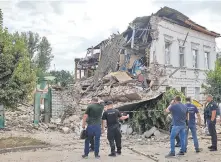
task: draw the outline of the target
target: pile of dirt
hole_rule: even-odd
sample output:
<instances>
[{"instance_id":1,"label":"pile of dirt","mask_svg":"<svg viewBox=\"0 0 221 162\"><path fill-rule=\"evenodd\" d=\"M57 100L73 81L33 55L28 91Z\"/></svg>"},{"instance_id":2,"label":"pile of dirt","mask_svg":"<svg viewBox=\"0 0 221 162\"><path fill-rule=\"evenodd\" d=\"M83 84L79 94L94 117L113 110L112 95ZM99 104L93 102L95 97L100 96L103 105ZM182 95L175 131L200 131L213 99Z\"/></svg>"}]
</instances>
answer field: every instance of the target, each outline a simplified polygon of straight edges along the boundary
<instances>
[{"instance_id":1,"label":"pile of dirt","mask_svg":"<svg viewBox=\"0 0 221 162\"><path fill-rule=\"evenodd\" d=\"M1 138L0 141L0 149L11 148L19 147L24 146L32 146L47 145L45 142L35 139L27 137L10 137L6 138Z\"/></svg>"}]
</instances>

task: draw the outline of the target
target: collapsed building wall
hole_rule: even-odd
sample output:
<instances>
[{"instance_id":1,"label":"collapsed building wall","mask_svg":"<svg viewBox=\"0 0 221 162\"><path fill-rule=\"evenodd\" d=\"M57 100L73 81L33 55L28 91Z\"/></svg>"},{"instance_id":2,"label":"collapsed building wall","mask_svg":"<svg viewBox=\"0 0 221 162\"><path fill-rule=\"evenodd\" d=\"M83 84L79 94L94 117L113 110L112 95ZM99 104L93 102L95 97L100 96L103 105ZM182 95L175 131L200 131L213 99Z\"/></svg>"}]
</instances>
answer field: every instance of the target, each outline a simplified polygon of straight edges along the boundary
<instances>
[{"instance_id":1,"label":"collapsed building wall","mask_svg":"<svg viewBox=\"0 0 221 162\"><path fill-rule=\"evenodd\" d=\"M178 11L165 7L156 13L150 16L136 18L129 26L127 30L121 34L113 35L113 37L100 44L99 47L101 50L98 66L93 77L82 80L78 83L80 91L79 90L80 97L79 102L87 104L87 99L96 96L104 100L113 100L115 108L124 106L129 107L128 105L135 103L146 102L151 98L160 94L168 88L172 87L171 80L175 82L182 78L188 84L193 83L193 80L186 78L191 76L195 79L194 84L200 79L197 76L197 69L191 70L191 74L182 66L175 66L171 64L172 58L165 58L170 55L169 50L169 44L174 41L178 44L180 40L174 40L168 33L174 32L173 34L182 39L181 43L184 47L186 41L189 41L188 35L190 30L210 39L213 40L214 36L218 36L218 33L211 32L204 28L189 20L190 19ZM146 113L147 116L151 117L151 115L158 117L152 120L161 120L163 113L157 114L154 110L150 113ZM141 106L143 111L151 108L145 104ZM188 72L189 76L185 75L186 76L181 75L183 70L184 71ZM183 30L183 34L180 37L179 33L182 32L176 30ZM180 91L179 86L175 86L176 89ZM166 107L166 105L161 106L161 110ZM154 109L158 109L159 107L155 105ZM157 124L153 121L152 121L152 125ZM161 28L169 28L166 30ZM199 82L198 85L202 82Z\"/></svg>"},{"instance_id":2,"label":"collapsed building wall","mask_svg":"<svg viewBox=\"0 0 221 162\"><path fill-rule=\"evenodd\" d=\"M110 41L105 44L103 44L100 46L101 50L100 60L98 66L98 67L95 73L94 78L94 82L96 82L100 79L102 78L110 72L112 71L113 72L118 70L117 67L117 65L119 61L119 55L121 48L122 50L122 45L123 45L125 41L122 35L114 35L114 37L109 40Z\"/></svg>"}]
</instances>

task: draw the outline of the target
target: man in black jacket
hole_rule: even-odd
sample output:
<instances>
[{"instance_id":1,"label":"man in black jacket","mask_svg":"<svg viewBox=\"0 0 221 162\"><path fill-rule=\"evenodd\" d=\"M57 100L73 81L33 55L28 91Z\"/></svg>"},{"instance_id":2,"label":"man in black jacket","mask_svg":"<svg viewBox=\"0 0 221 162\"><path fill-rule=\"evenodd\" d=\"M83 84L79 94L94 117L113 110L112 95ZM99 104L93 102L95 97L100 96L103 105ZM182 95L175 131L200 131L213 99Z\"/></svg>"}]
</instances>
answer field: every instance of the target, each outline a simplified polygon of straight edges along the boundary
<instances>
[{"instance_id":1,"label":"man in black jacket","mask_svg":"<svg viewBox=\"0 0 221 162\"><path fill-rule=\"evenodd\" d=\"M121 147L122 149L121 142L121 133L119 125L119 118L120 120L124 120L127 119L129 116L130 115L124 116L123 117L119 111L119 110L113 108L113 103L112 101L108 101L106 105L107 110L103 113L102 120L103 120L102 125L102 130L104 133L104 129L105 121L107 121L107 130L108 130L107 134L107 138L108 138L111 149L111 154L108 155L111 156L115 157L116 156L115 145L116 142L117 151L117 154L121 154Z\"/></svg>"},{"instance_id":2,"label":"man in black jacket","mask_svg":"<svg viewBox=\"0 0 221 162\"><path fill-rule=\"evenodd\" d=\"M208 125L208 129L211 137L212 146L208 147L210 150L211 151L217 151L217 140L216 123L216 119L218 107L216 103L213 100L213 96L211 95L207 95L207 102L204 112L204 120L205 118Z\"/></svg>"}]
</instances>

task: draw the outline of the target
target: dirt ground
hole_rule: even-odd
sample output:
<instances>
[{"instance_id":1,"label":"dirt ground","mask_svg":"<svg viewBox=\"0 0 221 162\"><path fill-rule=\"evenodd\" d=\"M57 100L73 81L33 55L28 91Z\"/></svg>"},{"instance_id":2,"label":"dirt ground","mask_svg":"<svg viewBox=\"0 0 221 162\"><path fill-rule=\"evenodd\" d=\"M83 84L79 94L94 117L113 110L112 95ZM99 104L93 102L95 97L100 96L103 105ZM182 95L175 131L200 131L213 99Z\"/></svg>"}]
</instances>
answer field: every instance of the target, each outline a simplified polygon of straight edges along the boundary
<instances>
[{"instance_id":1,"label":"dirt ground","mask_svg":"<svg viewBox=\"0 0 221 162\"><path fill-rule=\"evenodd\" d=\"M105 136L102 136L101 145L100 159L95 159L92 152L87 160L83 159L82 160L81 156L83 152L83 141L78 139L75 134L64 134L57 132L39 132L34 134L21 132L7 131L9 132L0 132L0 137L19 137L17 136L30 137L35 138L46 142L54 145L48 148L29 151L24 151L2 154L0 156L1 162L85 162L83 161L91 162L95 161L108 162L152 162L156 161L163 162L191 161L198 162L221 162L221 154L220 150L216 152L209 152L207 148L210 144L210 139L202 139L205 135L199 135L199 140L200 146L203 150L202 152L197 154L194 152L193 143L191 139L189 139L188 153L183 156L177 156L173 158L165 159L165 155L169 152L169 136L163 134L161 138L155 139L145 139L137 137L123 137L123 146L122 155L117 157L113 158L107 156L109 152L109 147L108 142ZM221 142L218 143L218 148L221 148ZM221 138L221 135L218 136Z\"/></svg>"}]
</instances>

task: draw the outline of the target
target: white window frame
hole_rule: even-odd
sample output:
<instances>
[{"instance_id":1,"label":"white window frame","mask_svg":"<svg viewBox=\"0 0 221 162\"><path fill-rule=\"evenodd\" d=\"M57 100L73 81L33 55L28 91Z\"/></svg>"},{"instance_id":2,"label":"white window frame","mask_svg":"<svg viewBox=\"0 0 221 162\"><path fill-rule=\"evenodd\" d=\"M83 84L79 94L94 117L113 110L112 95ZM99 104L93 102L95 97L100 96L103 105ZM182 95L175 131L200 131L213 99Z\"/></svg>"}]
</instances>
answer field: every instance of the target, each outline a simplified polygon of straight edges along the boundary
<instances>
[{"instance_id":1,"label":"white window frame","mask_svg":"<svg viewBox=\"0 0 221 162\"><path fill-rule=\"evenodd\" d=\"M199 53L198 49L196 49L192 48L192 52L191 50L193 61L192 59L192 64L193 68L198 69L199 67L199 63L198 65L199 61L199 57L198 59L199 56L198 53ZM195 51L195 57L193 52L193 51Z\"/></svg>"},{"instance_id":2,"label":"white window frame","mask_svg":"<svg viewBox=\"0 0 221 162\"><path fill-rule=\"evenodd\" d=\"M206 51L204 51L204 62L205 70L209 70L210 68L210 52Z\"/></svg>"},{"instance_id":3,"label":"white window frame","mask_svg":"<svg viewBox=\"0 0 221 162\"><path fill-rule=\"evenodd\" d=\"M195 87L195 99L199 100L200 98L200 87ZM199 94L196 94L197 90L199 90ZM198 95L198 96L197 97L197 95Z\"/></svg>"},{"instance_id":4,"label":"white window frame","mask_svg":"<svg viewBox=\"0 0 221 162\"><path fill-rule=\"evenodd\" d=\"M165 41L165 54L164 52L165 59L165 63L166 65L170 65L171 63L171 50L172 42L168 41ZM166 48L166 45L168 45L168 48Z\"/></svg>"},{"instance_id":5,"label":"white window frame","mask_svg":"<svg viewBox=\"0 0 221 162\"><path fill-rule=\"evenodd\" d=\"M183 46L179 46L179 67L185 67L185 47ZM181 65L181 55L183 55L183 65ZM183 48L183 52L180 51L180 48Z\"/></svg>"}]
</instances>

